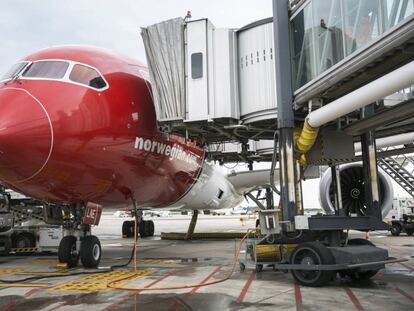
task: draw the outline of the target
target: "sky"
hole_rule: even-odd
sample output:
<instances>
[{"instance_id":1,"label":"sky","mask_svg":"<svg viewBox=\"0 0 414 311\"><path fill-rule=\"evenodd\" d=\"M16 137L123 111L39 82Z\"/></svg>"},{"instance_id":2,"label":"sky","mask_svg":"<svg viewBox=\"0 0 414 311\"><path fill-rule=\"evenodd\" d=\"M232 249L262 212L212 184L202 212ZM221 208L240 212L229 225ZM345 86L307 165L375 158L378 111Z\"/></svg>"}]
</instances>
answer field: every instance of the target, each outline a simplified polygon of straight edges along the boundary
<instances>
[{"instance_id":1,"label":"sky","mask_svg":"<svg viewBox=\"0 0 414 311\"><path fill-rule=\"evenodd\" d=\"M239 28L253 21L272 16L272 0L226 0L222 1L218 0L152 0L73 0L69 1L57 0L14 0L3 2L0 11L0 76L4 74L13 64L25 56L44 48L56 45L73 44L91 45L107 48L145 62L145 53L140 34L140 28L175 17L184 17L189 9L192 13L193 19L209 18L216 27Z\"/></svg>"}]
</instances>

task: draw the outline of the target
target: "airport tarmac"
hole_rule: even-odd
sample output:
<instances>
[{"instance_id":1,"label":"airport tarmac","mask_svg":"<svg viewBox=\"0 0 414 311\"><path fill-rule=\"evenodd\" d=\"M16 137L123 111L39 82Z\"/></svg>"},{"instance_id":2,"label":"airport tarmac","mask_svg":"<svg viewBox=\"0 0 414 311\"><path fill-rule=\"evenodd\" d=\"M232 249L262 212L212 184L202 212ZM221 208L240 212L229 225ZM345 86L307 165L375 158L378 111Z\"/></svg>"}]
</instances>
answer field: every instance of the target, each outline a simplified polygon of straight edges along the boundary
<instances>
[{"instance_id":1,"label":"airport tarmac","mask_svg":"<svg viewBox=\"0 0 414 311\"><path fill-rule=\"evenodd\" d=\"M150 288L209 282L222 279L228 274L235 251L236 241L232 240L192 241L164 241L159 239L160 232L185 232L191 216L177 216L166 218L153 218L156 228L155 238L138 240L138 264L136 274L132 266L110 272L65 277L47 278L32 281L24 287L0 287L0 311L15 310L187 310L343 310L414 310L414 237L401 236L393 237L385 232L374 232L370 234L371 241L380 246L388 248L392 256L409 259L407 262L391 264L377 274L372 280L358 283L338 278L327 286L320 288L312 288L296 285L291 275L265 267L263 271L258 273L252 269L246 269L243 273L237 270L230 280L212 286L162 291L143 291L138 293L106 288L108 282L131 276L129 280L121 281L116 285L124 287L145 287ZM107 266L124 263L128 260L133 244L133 239L123 239L120 234L122 223L125 219L115 217L110 213L104 213L100 226L92 230L101 240L103 251L101 266ZM56 254L0 257L0 279L14 280L41 274L51 276L58 272ZM249 216L214 216L200 215L196 231L212 232L217 231L244 231L254 226L254 219L247 219ZM79 268L66 272L73 273L85 270ZM352 233L352 237L364 237L359 233Z\"/></svg>"}]
</instances>

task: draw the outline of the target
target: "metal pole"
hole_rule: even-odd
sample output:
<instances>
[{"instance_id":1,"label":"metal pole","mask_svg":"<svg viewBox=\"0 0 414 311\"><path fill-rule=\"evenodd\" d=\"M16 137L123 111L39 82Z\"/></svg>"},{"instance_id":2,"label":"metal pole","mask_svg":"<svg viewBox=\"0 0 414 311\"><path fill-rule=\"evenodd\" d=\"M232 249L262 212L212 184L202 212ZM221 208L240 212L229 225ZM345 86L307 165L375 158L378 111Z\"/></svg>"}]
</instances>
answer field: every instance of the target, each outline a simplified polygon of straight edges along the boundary
<instances>
[{"instance_id":1,"label":"metal pole","mask_svg":"<svg viewBox=\"0 0 414 311\"><path fill-rule=\"evenodd\" d=\"M337 165L336 164L335 169L336 186L338 205L339 215L342 216L346 215L345 211L343 210L342 197L341 183L339 166Z\"/></svg>"},{"instance_id":2,"label":"metal pole","mask_svg":"<svg viewBox=\"0 0 414 311\"><path fill-rule=\"evenodd\" d=\"M295 163L295 170L296 180L295 184L296 188L296 215L304 215L303 195L301 179L301 166L298 160L296 160Z\"/></svg>"},{"instance_id":3,"label":"metal pole","mask_svg":"<svg viewBox=\"0 0 414 311\"><path fill-rule=\"evenodd\" d=\"M185 240L188 240L192 238L197 221L199 212L198 210L194 210L193 213L189 227L185 237Z\"/></svg>"},{"instance_id":4,"label":"metal pole","mask_svg":"<svg viewBox=\"0 0 414 311\"><path fill-rule=\"evenodd\" d=\"M273 209L274 207L273 196L273 192L271 188L269 187L267 187L266 190L266 209Z\"/></svg>"},{"instance_id":5,"label":"metal pole","mask_svg":"<svg viewBox=\"0 0 414 311\"><path fill-rule=\"evenodd\" d=\"M380 207L379 198L378 174L377 163L375 140L375 136L374 131L370 131L361 136L362 154L364 174L365 184L365 190L367 209L367 215L371 215L380 219L382 219L382 215Z\"/></svg>"},{"instance_id":6,"label":"metal pole","mask_svg":"<svg viewBox=\"0 0 414 311\"><path fill-rule=\"evenodd\" d=\"M334 197L334 207L335 215L339 215L339 206L338 201L339 203L339 197L337 189L338 189L337 185L336 172L336 167L337 166L333 165L331 167L332 185Z\"/></svg>"},{"instance_id":7,"label":"metal pole","mask_svg":"<svg viewBox=\"0 0 414 311\"><path fill-rule=\"evenodd\" d=\"M276 95L278 111L279 146L280 176L280 185L282 212L284 221L293 221L296 213L295 170L294 150L292 134L293 134L294 121L292 89L291 80L291 65L289 29L289 18L288 14L289 6L288 0L273 0L274 45L274 56L276 71Z\"/></svg>"}]
</instances>

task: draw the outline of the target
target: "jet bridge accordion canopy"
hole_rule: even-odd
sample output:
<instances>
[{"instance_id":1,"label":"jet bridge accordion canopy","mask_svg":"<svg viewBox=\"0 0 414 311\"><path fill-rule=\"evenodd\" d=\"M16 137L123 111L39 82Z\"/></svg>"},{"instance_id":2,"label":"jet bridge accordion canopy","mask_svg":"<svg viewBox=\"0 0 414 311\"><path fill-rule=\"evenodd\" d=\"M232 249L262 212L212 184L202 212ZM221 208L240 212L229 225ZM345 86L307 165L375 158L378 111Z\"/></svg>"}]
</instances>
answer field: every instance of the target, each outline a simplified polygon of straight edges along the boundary
<instances>
[{"instance_id":1,"label":"jet bridge accordion canopy","mask_svg":"<svg viewBox=\"0 0 414 311\"><path fill-rule=\"evenodd\" d=\"M141 35L143 39L149 67L150 77L156 110L158 121L166 120L183 119L185 115L185 88L184 29L184 22L182 18L175 18L142 29Z\"/></svg>"}]
</instances>

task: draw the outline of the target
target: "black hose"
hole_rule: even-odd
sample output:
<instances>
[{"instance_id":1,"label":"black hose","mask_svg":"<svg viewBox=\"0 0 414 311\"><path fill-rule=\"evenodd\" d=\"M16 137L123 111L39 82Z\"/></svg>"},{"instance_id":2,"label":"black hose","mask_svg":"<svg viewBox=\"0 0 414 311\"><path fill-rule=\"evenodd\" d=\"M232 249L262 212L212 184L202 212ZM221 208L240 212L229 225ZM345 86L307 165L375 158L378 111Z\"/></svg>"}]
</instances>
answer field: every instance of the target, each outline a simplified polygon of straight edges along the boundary
<instances>
[{"instance_id":1,"label":"black hose","mask_svg":"<svg viewBox=\"0 0 414 311\"><path fill-rule=\"evenodd\" d=\"M280 197L280 192L275 185L274 180L274 172L276 164L276 160L278 139L278 131L275 131L274 136L274 145L272 159L271 167L270 172L270 185L273 191L279 195Z\"/></svg>"},{"instance_id":2,"label":"black hose","mask_svg":"<svg viewBox=\"0 0 414 311\"><path fill-rule=\"evenodd\" d=\"M114 269L121 268L128 266L131 262L134 256L134 253L135 249L133 248L131 255L129 259L126 263L117 265L113 265L106 269L99 269L91 271L86 271L70 273L65 273L50 275L39 275L25 278L16 280L8 280L0 279L0 283L9 284L17 283L21 283L29 281L45 279L51 278L68 277L80 275L85 275L101 273L105 273L113 271Z\"/></svg>"}]
</instances>

